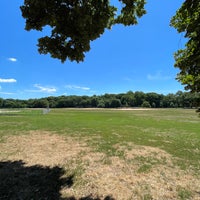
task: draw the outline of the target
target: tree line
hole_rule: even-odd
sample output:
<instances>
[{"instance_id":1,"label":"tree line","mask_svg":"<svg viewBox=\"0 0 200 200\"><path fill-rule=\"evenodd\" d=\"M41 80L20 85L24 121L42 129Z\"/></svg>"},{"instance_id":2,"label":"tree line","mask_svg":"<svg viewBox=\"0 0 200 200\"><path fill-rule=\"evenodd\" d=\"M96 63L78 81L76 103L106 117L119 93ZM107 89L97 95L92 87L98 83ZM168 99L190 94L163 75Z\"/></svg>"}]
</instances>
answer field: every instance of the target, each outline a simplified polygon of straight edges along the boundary
<instances>
[{"instance_id":1,"label":"tree line","mask_svg":"<svg viewBox=\"0 0 200 200\"><path fill-rule=\"evenodd\" d=\"M200 105L200 93L192 93L179 91L174 94L171 93L166 95L154 93L154 92L149 93L145 93L140 91L133 92L129 91L126 93L114 94L110 94L87 96L78 96L74 95L66 96L59 96L57 97L51 96L43 98L23 100L15 99L6 99L0 98L0 108L111 108L130 107L134 107L157 108L198 108Z\"/></svg>"}]
</instances>

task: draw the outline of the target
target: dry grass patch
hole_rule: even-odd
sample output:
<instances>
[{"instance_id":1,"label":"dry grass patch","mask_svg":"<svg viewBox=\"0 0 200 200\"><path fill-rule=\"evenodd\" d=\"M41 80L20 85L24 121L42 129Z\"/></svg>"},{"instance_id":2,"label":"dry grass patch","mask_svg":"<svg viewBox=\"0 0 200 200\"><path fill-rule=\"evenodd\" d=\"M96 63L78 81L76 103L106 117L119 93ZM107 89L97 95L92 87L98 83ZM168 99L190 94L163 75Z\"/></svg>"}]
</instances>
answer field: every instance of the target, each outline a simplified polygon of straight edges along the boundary
<instances>
[{"instance_id":1,"label":"dry grass patch","mask_svg":"<svg viewBox=\"0 0 200 200\"><path fill-rule=\"evenodd\" d=\"M8 160L12 161L23 160L27 166L33 166L38 165L46 167L54 167L58 166L64 170L65 174L61 177L69 177L73 174L73 184L64 187L60 187L60 197L55 199L64 199L68 200L73 197L73 200L79 199L90 196L90 200L94 200L96 196L100 199L105 199L108 195L118 200L125 200L132 199L136 200L149 199L159 200L184 199L189 199L200 200L200 179L194 176L188 171L184 171L173 165L171 155L157 148L142 146L136 146L132 144L127 144L127 146L115 146L116 150L123 151L125 156L121 157L116 156L109 157L103 153L97 152L87 146L86 142L77 138L67 137L40 131L32 131L27 135L6 137L4 143L0 143L0 151L1 149L0 160L3 161Z\"/></svg>"},{"instance_id":2,"label":"dry grass patch","mask_svg":"<svg viewBox=\"0 0 200 200\"><path fill-rule=\"evenodd\" d=\"M200 199L199 190L200 192L200 182L198 178L187 172L179 169L179 168L172 165L172 157L164 151L157 148L141 146L134 146L131 151L125 150L125 159L117 157L109 157L108 159L103 153L98 153L97 155L88 153L88 155L82 158L84 161L89 159L89 164L85 170L85 172L82 176L83 180L87 180L87 184L79 188L79 194L84 195L91 193L96 195L103 194L108 194L112 195L117 199L123 200L130 199L142 200L143 199L165 200L174 199L185 199L180 196L180 188L188 194L190 199ZM139 168L144 165L146 160L138 160L137 157L148 158L152 158L151 170L142 172L138 172ZM77 191L69 190L76 196ZM156 159L157 163L153 163ZM94 160L90 158L95 158ZM104 161L107 159L107 162Z\"/></svg>"},{"instance_id":3,"label":"dry grass patch","mask_svg":"<svg viewBox=\"0 0 200 200\"><path fill-rule=\"evenodd\" d=\"M27 135L16 136L12 136L5 138L6 142L0 144L1 154L1 159L14 160L22 160L29 165L34 165L39 164L37 165L52 166L59 165L64 163L68 160L72 158L77 156L80 152L87 149L86 144L83 142L78 141L70 137L66 137L42 131L32 131Z\"/></svg>"}]
</instances>

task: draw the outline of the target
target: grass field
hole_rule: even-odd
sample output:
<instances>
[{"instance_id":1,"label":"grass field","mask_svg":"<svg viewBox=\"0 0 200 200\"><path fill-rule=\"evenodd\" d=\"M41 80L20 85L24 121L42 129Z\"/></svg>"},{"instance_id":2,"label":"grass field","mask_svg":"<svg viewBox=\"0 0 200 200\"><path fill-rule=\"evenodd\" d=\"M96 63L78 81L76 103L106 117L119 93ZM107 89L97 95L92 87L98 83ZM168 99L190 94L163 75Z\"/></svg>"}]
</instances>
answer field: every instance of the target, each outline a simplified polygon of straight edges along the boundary
<instances>
[{"instance_id":1,"label":"grass field","mask_svg":"<svg viewBox=\"0 0 200 200\"><path fill-rule=\"evenodd\" d=\"M54 174L55 168L61 173L54 176L63 177L68 185L64 187L62 182L60 182L56 191L50 191L52 182L45 182L47 193L41 193L43 186L36 184L27 189L26 195L21 191L21 199L42 199L49 194L55 198L45 198L48 199L133 199L200 199L200 183L199 179L200 165L200 119L194 110L186 109L163 109L141 110L116 110L94 109L58 109L52 110L47 114L42 114L42 110L15 110L11 112L0 112L0 160L1 158L0 167L0 182L7 172L12 181L6 179L4 185L0 186L0 199L6 199L12 193L8 192L15 182L22 186L27 183L18 182L23 177L33 173L35 169L39 178L41 170L48 171L47 176L50 170ZM18 179L11 172L13 168L17 168L21 173ZM38 196L30 196L32 189L39 189ZM16 196L19 188L12 191ZM5 173L5 168L12 168ZM4 191L4 196L1 196L1 191ZM39 172L36 166L40 166Z\"/></svg>"}]
</instances>

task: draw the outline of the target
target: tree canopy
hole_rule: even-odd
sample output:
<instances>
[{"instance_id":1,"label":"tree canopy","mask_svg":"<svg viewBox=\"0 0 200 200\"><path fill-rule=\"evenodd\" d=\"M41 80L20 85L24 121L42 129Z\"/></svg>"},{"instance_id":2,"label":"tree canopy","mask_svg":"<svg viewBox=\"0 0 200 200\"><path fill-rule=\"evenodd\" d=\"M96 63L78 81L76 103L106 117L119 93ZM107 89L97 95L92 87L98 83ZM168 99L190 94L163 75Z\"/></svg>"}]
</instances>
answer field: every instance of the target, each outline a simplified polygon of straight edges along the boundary
<instances>
[{"instance_id":1,"label":"tree canopy","mask_svg":"<svg viewBox=\"0 0 200 200\"><path fill-rule=\"evenodd\" d=\"M177 67L180 69L180 73L178 74L177 78L182 84L186 85L185 89L191 90L193 92L200 92L200 1L198 0L185 0L180 9L177 10L176 14L171 20L171 25L176 28L179 33L183 32L184 34L185 32L185 38L187 38L188 39L185 46L185 49L181 49L176 52L175 55L175 67Z\"/></svg>"},{"instance_id":2,"label":"tree canopy","mask_svg":"<svg viewBox=\"0 0 200 200\"><path fill-rule=\"evenodd\" d=\"M84 60L85 52L90 51L90 42L101 36L105 30L111 28L113 25L118 24L130 25L137 24L137 19L146 13L144 8L145 0L118 0L121 4L120 8L116 5L112 5L109 0L37 0L24 0L24 5L21 6L22 15L26 20L26 24L25 29L28 31L32 29L40 31L46 26L51 27L51 35L43 37L38 39L38 47L39 53L44 54L50 53L51 57L60 59L63 63L67 59L79 62Z\"/></svg>"},{"instance_id":3,"label":"tree canopy","mask_svg":"<svg viewBox=\"0 0 200 200\"><path fill-rule=\"evenodd\" d=\"M85 55L90 49L90 42L96 39L102 35L106 29L110 29L114 24L122 24L126 26L137 24L138 18L142 17L146 12L144 8L146 1L144 0L119 0L112 3L108 0L28 0L24 0L24 5L21 6L22 15L26 20L26 24L25 28L28 32L32 29L42 31L44 27L48 26L51 30L51 34L38 39L38 51L42 54L50 54L52 58L57 58L64 62L68 59L71 61L75 61L79 62L84 60ZM178 50L175 54L175 67L179 68L180 72L177 76L177 80L186 85L185 88L194 92L200 92L200 11L200 1L196 0L185 0L181 7L171 19L171 26L175 27L179 33L183 32L188 40L187 41L184 49ZM120 1L121 6L117 5Z\"/></svg>"}]
</instances>

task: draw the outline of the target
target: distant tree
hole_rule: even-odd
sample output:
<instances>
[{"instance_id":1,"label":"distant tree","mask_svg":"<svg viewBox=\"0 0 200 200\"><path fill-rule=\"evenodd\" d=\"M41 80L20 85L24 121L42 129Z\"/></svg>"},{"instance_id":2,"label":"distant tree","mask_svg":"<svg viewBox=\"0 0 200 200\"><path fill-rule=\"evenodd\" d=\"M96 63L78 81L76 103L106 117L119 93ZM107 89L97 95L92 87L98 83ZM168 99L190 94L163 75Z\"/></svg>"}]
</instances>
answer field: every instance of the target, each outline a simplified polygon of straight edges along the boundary
<instances>
[{"instance_id":1,"label":"distant tree","mask_svg":"<svg viewBox=\"0 0 200 200\"><path fill-rule=\"evenodd\" d=\"M198 0L185 0L181 7L176 13L176 14L171 20L171 25L176 28L179 33L183 32L184 34L185 32L185 38L187 38L187 43L186 41L185 49L181 49L176 52L175 55L175 67L177 67L180 69L180 73L177 76L177 80L181 82L182 84L186 85L184 88L193 92L200 92L200 22L200 1Z\"/></svg>"},{"instance_id":2,"label":"distant tree","mask_svg":"<svg viewBox=\"0 0 200 200\"><path fill-rule=\"evenodd\" d=\"M186 92L184 93L182 99L183 97L183 107L190 108L192 107L193 99L193 94L189 92Z\"/></svg>"},{"instance_id":3,"label":"distant tree","mask_svg":"<svg viewBox=\"0 0 200 200\"><path fill-rule=\"evenodd\" d=\"M91 99L91 107L97 107L98 103L98 98L95 94Z\"/></svg>"},{"instance_id":4,"label":"distant tree","mask_svg":"<svg viewBox=\"0 0 200 200\"><path fill-rule=\"evenodd\" d=\"M112 99L110 103L110 106L108 107L115 108L121 107L121 101L118 99Z\"/></svg>"},{"instance_id":5,"label":"distant tree","mask_svg":"<svg viewBox=\"0 0 200 200\"><path fill-rule=\"evenodd\" d=\"M148 101L144 101L141 106L142 107L147 108L151 108L151 106L149 102Z\"/></svg>"},{"instance_id":6,"label":"distant tree","mask_svg":"<svg viewBox=\"0 0 200 200\"><path fill-rule=\"evenodd\" d=\"M77 100L75 96L60 96L59 98L58 96L57 103L57 107L60 108L75 107L76 107L77 103Z\"/></svg>"},{"instance_id":7,"label":"distant tree","mask_svg":"<svg viewBox=\"0 0 200 200\"><path fill-rule=\"evenodd\" d=\"M65 100L62 98L58 98L57 100L56 107L58 108L62 108L66 107L65 104Z\"/></svg>"},{"instance_id":8,"label":"distant tree","mask_svg":"<svg viewBox=\"0 0 200 200\"><path fill-rule=\"evenodd\" d=\"M162 100L162 107L167 108L173 107L171 108L175 107L176 101L176 96L174 94L170 93L165 96L164 97Z\"/></svg>"},{"instance_id":9,"label":"distant tree","mask_svg":"<svg viewBox=\"0 0 200 200\"><path fill-rule=\"evenodd\" d=\"M148 108L152 107L151 106L149 102L145 100L144 102L143 100L143 104L142 102L141 107Z\"/></svg>"},{"instance_id":10,"label":"distant tree","mask_svg":"<svg viewBox=\"0 0 200 200\"><path fill-rule=\"evenodd\" d=\"M200 106L200 93L193 93L193 101L192 106L198 108L196 107Z\"/></svg>"},{"instance_id":11,"label":"distant tree","mask_svg":"<svg viewBox=\"0 0 200 200\"><path fill-rule=\"evenodd\" d=\"M15 99L5 99L3 102L3 107L6 108L16 108L17 106L14 100Z\"/></svg>"},{"instance_id":12,"label":"distant tree","mask_svg":"<svg viewBox=\"0 0 200 200\"><path fill-rule=\"evenodd\" d=\"M47 100L45 99L35 99L33 102L33 103L32 107L35 108L47 108L49 104Z\"/></svg>"},{"instance_id":13,"label":"distant tree","mask_svg":"<svg viewBox=\"0 0 200 200\"><path fill-rule=\"evenodd\" d=\"M22 100L16 99L4 99L0 98L0 108L45 108L49 106L51 108L61 108L68 107L72 108L77 107L89 107L110 108L114 108L121 107L130 106L133 99L134 106L151 107L155 108L158 104L160 107L167 108L171 107L198 108L200 100L200 94L198 93L185 92L179 91L175 94L159 95L161 94L151 93L136 92L134 93L129 91L129 92L122 94L107 94L99 96L95 95L91 97L87 96L78 96L74 95L70 96L49 97L45 98L37 99ZM142 103L137 105L136 103ZM156 101L159 99L159 102ZM135 97L136 94L136 99Z\"/></svg>"},{"instance_id":14,"label":"distant tree","mask_svg":"<svg viewBox=\"0 0 200 200\"><path fill-rule=\"evenodd\" d=\"M151 105L152 108L156 108L156 103L154 102L152 102Z\"/></svg>"},{"instance_id":15,"label":"distant tree","mask_svg":"<svg viewBox=\"0 0 200 200\"><path fill-rule=\"evenodd\" d=\"M0 108L4 107L3 106L3 101L4 101L1 97L0 100Z\"/></svg>"},{"instance_id":16,"label":"distant tree","mask_svg":"<svg viewBox=\"0 0 200 200\"><path fill-rule=\"evenodd\" d=\"M184 93L185 92L179 91L178 92L177 91L175 95L176 99L176 102L178 106L179 107L183 107L184 101L184 97L183 99Z\"/></svg>"},{"instance_id":17,"label":"distant tree","mask_svg":"<svg viewBox=\"0 0 200 200\"><path fill-rule=\"evenodd\" d=\"M106 99L104 100L105 108L110 108L111 100L113 99Z\"/></svg>"},{"instance_id":18,"label":"distant tree","mask_svg":"<svg viewBox=\"0 0 200 200\"><path fill-rule=\"evenodd\" d=\"M89 97L87 98L82 98L80 102L79 103L79 107L88 108L86 107L91 107L91 101Z\"/></svg>"},{"instance_id":19,"label":"distant tree","mask_svg":"<svg viewBox=\"0 0 200 200\"><path fill-rule=\"evenodd\" d=\"M163 96L156 93L152 92L151 93L147 93L145 99L150 103L151 107L160 107L160 102L162 97Z\"/></svg>"},{"instance_id":20,"label":"distant tree","mask_svg":"<svg viewBox=\"0 0 200 200\"><path fill-rule=\"evenodd\" d=\"M134 94L136 106L141 106L146 97L146 94L145 93L140 91L136 91Z\"/></svg>"},{"instance_id":21,"label":"distant tree","mask_svg":"<svg viewBox=\"0 0 200 200\"><path fill-rule=\"evenodd\" d=\"M13 101L15 101L15 107L18 108L26 108L27 107L27 103L26 100L21 100L17 99Z\"/></svg>"},{"instance_id":22,"label":"distant tree","mask_svg":"<svg viewBox=\"0 0 200 200\"><path fill-rule=\"evenodd\" d=\"M100 99L98 102L97 107L100 108L105 108L105 103L103 99Z\"/></svg>"},{"instance_id":23,"label":"distant tree","mask_svg":"<svg viewBox=\"0 0 200 200\"><path fill-rule=\"evenodd\" d=\"M134 93L131 91L128 92L121 97L121 104L124 106L128 107L132 107L136 105L136 100L134 96Z\"/></svg>"},{"instance_id":24,"label":"distant tree","mask_svg":"<svg viewBox=\"0 0 200 200\"><path fill-rule=\"evenodd\" d=\"M27 107L30 108L34 107L33 106L34 99L28 99L26 103L27 103Z\"/></svg>"},{"instance_id":25,"label":"distant tree","mask_svg":"<svg viewBox=\"0 0 200 200\"><path fill-rule=\"evenodd\" d=\"M57 105L56 98L57 97L49 96L51 97L47 97L47 101L49 102L49 108L55 108L57 106L56 103Z\"/></svg>"}]
</instances>

